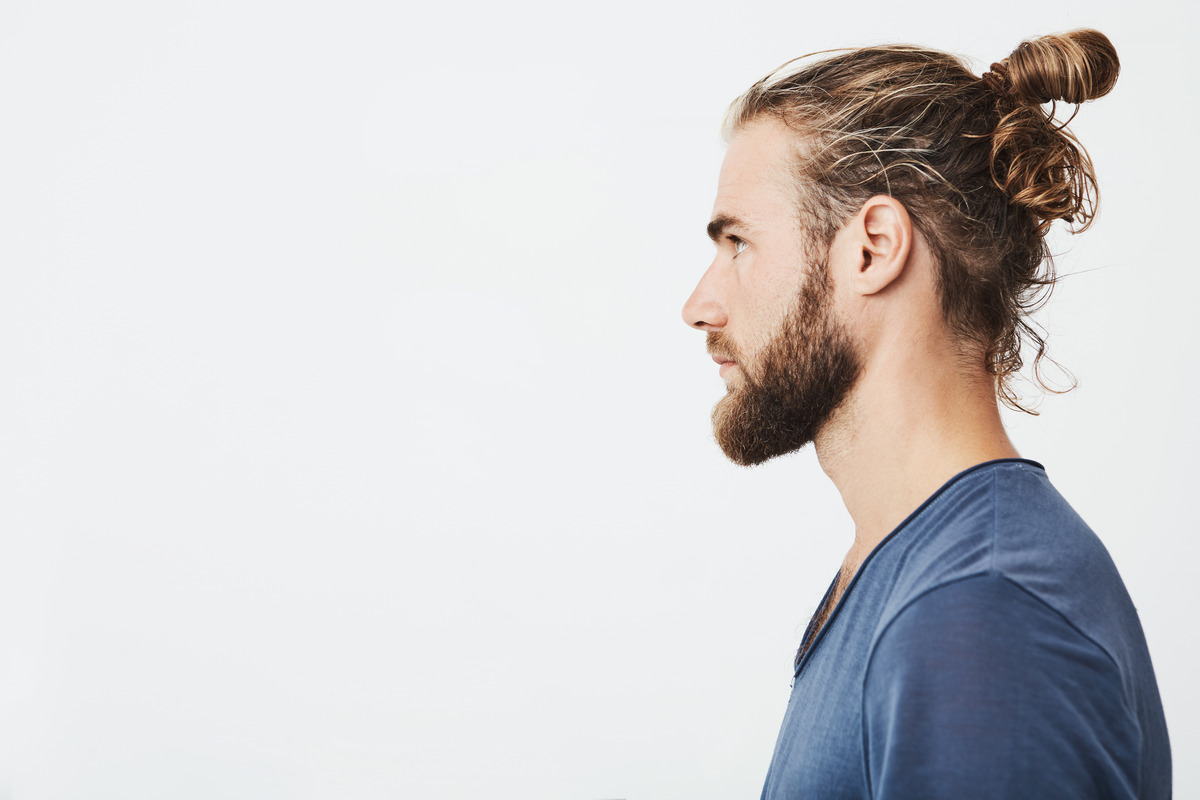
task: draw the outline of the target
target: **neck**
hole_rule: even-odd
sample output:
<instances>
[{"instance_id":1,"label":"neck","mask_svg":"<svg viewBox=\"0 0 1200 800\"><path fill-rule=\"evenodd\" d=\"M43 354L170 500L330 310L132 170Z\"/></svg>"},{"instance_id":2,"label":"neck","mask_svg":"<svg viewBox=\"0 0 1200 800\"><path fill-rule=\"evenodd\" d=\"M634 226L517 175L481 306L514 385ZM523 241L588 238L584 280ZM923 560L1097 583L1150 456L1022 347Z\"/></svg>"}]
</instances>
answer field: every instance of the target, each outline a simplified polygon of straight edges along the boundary
<instances>
[{"instance_id":1,"label":"neck","mask_svg":"<svg viewBox=\"0 0 1200 800\"><path fill-rule=\"evenodd\" d=\"M824 428L815 442L819 463L838 489L855 526L855 539L842 569L846 581L878 543L952 476L984 461L1018 456L1003 427L990 376L980 375L965 379L955 358L922 359L907 341L895 354L872 360L874 367L863 372L851 396Z\"/></svg>"}]
</instances>

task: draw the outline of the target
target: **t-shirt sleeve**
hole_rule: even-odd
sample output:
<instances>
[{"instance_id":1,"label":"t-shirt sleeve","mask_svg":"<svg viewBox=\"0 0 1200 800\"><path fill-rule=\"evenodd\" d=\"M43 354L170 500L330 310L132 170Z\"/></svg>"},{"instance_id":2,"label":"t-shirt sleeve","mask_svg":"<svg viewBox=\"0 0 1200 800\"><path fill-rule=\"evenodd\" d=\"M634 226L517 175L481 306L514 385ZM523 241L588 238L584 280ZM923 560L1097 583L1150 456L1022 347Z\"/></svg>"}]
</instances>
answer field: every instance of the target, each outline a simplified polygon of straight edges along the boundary
<instances>
[{"instance_id":1,"label":"t-shirt sleeve","mask_svg":"<svg viewBox=\"0 0 1200 800\"><path fill-rule=\"evenodd\" d=\"M872 797L881 800L908 798L1137 798L1140 730L1125 700L1119 673L1110 656L1052 609L1001 575L981 575L940 587L920 597L897 615L878 640L865 675L863 710L866 766Z\"/></svg>"}]
</instances>

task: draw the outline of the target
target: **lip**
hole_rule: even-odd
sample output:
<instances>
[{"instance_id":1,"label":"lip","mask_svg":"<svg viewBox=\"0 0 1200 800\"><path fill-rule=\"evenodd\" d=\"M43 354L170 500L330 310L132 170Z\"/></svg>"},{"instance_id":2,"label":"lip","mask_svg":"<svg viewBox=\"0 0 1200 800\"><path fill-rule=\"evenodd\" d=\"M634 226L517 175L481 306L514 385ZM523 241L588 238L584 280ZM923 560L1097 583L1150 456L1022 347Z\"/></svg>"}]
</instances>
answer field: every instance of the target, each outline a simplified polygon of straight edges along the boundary
<instances>
[{"instance_id":1,"label":"lip","mask_svg":"<svg viewBox=\"0 0 1200 800\"><path fill-rule=\"evenodd\" d=\"M727 359L717 355L712 355L713 361L719 365L719 375L723 378L727 372L736 366L736 362Z\"/></svg>"}]
</instances>

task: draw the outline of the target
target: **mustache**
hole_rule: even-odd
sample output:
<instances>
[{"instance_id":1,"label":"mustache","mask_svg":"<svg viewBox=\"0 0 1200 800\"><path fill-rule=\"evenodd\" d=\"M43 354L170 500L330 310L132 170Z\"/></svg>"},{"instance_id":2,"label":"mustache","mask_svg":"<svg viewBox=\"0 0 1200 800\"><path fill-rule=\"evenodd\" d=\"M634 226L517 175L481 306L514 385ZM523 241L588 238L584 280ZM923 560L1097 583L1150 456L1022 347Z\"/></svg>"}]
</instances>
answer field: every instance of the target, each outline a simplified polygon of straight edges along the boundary
<instances>
[{"instance_id":1,"label":"mustache","mask_svg":"<svg viewBox=\"0 0 1200 800\"><path fill-rule=\"evenodd\" d=\"M741 364L743 360L738 349L731 339L722 331L708 331L706 343L708 352L712 355Z\"/></svg>"}]
</instances>

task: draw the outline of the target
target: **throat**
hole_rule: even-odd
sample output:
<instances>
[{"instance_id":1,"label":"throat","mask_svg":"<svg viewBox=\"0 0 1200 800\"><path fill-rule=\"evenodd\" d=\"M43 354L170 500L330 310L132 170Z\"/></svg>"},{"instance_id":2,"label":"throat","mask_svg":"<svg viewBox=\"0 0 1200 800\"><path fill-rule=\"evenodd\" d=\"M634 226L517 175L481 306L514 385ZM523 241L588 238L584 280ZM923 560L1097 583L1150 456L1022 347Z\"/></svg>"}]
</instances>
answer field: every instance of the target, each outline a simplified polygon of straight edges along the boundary
<instances>
[{"instance_id":1,"label":"throat","mask_svg":"<svg viewBox=\"0 0 1200 800\"><path fill-rule=\"evenodd\" d=\"M795 658L795 666L798 668L802 660L812 647L820 633L824 628L848 587L855 570L844 564L836 576L829 590L811 619Z\"/></svg>"}]
</instances>

